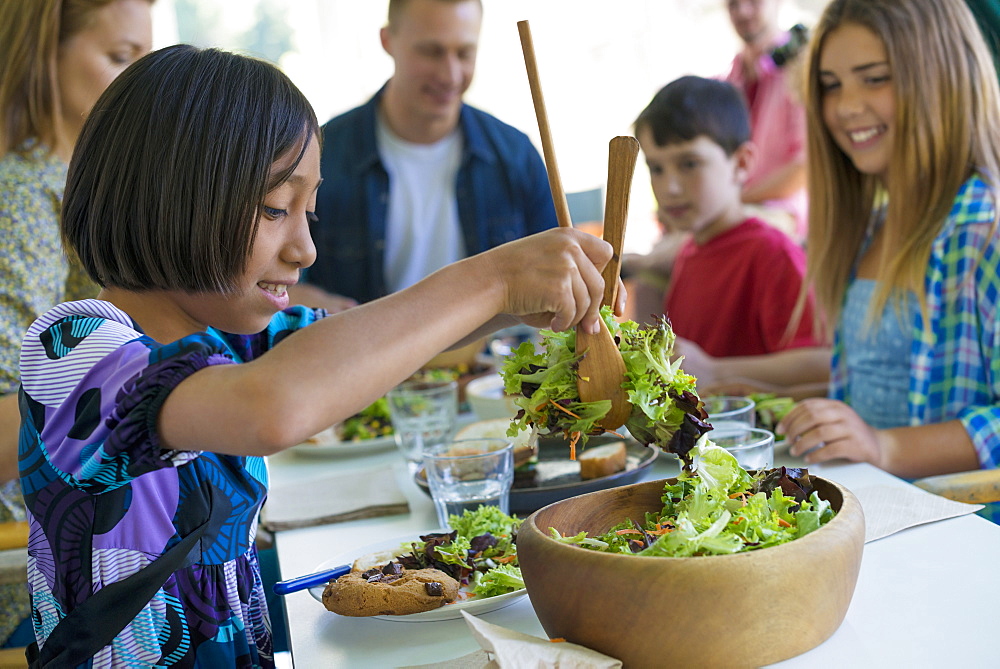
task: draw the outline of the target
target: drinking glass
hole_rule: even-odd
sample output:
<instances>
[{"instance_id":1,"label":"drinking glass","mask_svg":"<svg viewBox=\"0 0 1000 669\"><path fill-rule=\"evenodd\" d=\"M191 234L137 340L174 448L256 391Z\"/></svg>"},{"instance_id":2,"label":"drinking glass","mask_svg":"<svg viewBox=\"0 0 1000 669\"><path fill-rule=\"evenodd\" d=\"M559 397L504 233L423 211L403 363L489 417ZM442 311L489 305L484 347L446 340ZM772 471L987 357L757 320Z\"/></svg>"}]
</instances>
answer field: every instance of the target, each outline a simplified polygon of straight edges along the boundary
<instances>
[{"instance_id":1,"label":"drinking glass","mask_svg":"<svg viewBox=\"0 0 1000 669\"><path fill-rule=\"evenodd\" d=\"M453 381L407 381L389 391L386 396L397 446L407 460L411 476L417 472L423 459L424 452L431 447L449 443L454 435L458 408L457 382Z\"/></svg>"},{"instance_id":2,"label":"drinking glass","mask_svg":"<svg viewBox=\"0 0 1000 669\"><path fill-rule=\"evenodd\" d=\"M733 427L755 427L755 401L749 397L735 396L715 396L704 399L704 406L708 416L708 420L716 431Z\"/></svg>"},{"instance_id":3,"label":"drinking glass","mask_svg":"<svg viewBox=\"0 0 1000 669\"><path fill-rule=\"evenodd\" d=\"M736 424L713 429L707 436L712 442L728 451L734 456L741 467L747 470L756 470L767 469L773 467L774 451L774 436L772 432L759 428L752 428Z\"/></svg>"},{"instance_id":4,"label":"drinking glass","mask_svg":"<svg viewBox=\"0 0 1000 669\"><path fill-rule=\"evenodd\" d=\"M475 510L481 505L493 505L499 507L502 512L509 513L509 494L513 481L513 443L507 439L493 438L457 440L429 448L424 454L424 466L431 494L441 527L450 527L449 520L451 515L462 515L465 510Z\"/></svg>"}]
</instances>

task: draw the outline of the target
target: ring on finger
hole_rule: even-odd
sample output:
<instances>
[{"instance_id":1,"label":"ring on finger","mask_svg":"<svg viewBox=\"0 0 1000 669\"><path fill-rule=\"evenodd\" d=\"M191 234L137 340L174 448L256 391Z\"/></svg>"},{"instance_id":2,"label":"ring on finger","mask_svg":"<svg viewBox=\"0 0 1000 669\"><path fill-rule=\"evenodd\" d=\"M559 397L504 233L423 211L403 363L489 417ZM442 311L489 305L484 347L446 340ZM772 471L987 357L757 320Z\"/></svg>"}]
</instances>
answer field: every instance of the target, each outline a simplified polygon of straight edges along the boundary
<instances>
[{"instance_id":1,"label":"ring on finger","mask_svg":"<svg viewBox=\"0 0 1000 669\"><path fill-rule=\"evenodd\" d=\"M813 453L825 447L826 446L825 442L820 442L811 448L802 453L803 456Z\"/></svg>"}]
</instances>

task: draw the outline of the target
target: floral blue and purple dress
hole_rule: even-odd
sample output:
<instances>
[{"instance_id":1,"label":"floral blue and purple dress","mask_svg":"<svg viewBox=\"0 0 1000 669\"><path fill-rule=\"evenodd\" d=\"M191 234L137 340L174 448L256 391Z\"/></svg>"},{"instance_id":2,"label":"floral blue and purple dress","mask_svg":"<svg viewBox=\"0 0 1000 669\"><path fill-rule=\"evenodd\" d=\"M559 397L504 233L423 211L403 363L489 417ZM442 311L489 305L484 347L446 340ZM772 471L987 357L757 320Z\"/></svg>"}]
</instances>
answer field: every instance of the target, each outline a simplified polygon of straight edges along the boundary
<instances>
[{"instance_id":1,"label":"floral blue and purple dress","mask_svg":"<svg viewBox=\"0 0 1000 669\"><path fill-rule=\"evenodd\" d=\"M43 315L29 329L21 351L22 425L19 454L21 481L30 527L28 575L35 635L41 646L62 617L104 586L124 579L152 562L208 518L213 520L183 567L173 573L152 600L88 665L95 667L272 667L273 661L270 626L254 541L258 512L266 496L267 476L263 458L220 455L207 442L201 452L162 449L157 431L157 413L171 390L192 374L209 365L234 364L258 358L292 332L317 320L324 312L297 307L276 314L265 331L253 336L232 335L210 329L165 345L151 340L127 314L105 301L85 300L60 304Z\"/></svg>"}]
</instances>

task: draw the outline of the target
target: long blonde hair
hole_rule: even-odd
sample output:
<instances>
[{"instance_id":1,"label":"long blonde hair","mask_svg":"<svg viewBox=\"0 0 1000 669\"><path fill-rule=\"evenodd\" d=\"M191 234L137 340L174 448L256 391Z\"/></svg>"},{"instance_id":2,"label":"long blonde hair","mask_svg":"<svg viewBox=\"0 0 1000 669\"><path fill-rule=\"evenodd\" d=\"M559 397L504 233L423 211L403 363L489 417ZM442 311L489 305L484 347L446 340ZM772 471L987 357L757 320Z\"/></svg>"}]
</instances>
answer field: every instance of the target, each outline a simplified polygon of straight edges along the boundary
<instances>
[{"instance_id":1,"label":"long blonde hair","mask_svg":"<svg viewBox=\"0 0 1000 669\"><path fill-rule=\"evenodd\" d=\"M94 12L117 0L4 0L0 5L0 61L3 65L3 74L0 78L0 155L4 155L34 136L50 148L54 146L61 129L59 89L57 75L58 47L87 26Z\"/></svg>"},{"instance_id":2,"label":"long blonde hair","mask_svg":"<svg viewBox=\"0 0 1000 669\"><path fill-rule=\"evenodd\" d=\"M921 312L926 315L924 280L932 246L961 186L974 170L996 190L1000 176L1000 92L993 60L973 17L962 0L832 0L816 26L809 51L806 88L809 212L807 283L812 287L828 333L838 319L846 288L875 209L887 197L876 290L870 314L880 314L888 303L912 290L919 296ZM845 22L864 26L884 42L896 100L895 131L885 191L875 176L861 173L835 143L824 122L818 60L827 35Z\"/></svg>"}]
</instances>

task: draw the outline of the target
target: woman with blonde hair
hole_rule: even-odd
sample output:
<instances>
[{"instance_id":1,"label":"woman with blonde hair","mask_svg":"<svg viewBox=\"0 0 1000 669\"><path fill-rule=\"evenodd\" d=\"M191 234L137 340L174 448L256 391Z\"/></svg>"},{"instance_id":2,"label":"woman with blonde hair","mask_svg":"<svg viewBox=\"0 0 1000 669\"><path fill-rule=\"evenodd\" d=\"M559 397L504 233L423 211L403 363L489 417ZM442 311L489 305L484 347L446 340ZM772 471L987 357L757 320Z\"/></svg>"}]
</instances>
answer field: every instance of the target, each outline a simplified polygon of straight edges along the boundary
<instances>
[{"instance_id":1,"label":"woman with blonde hair","mask_svg":"<svg viewBox=\"0 0 1000 669\"><path fill-rule=\"evenodd\" d=\"M16 491L18 411L16 397L21 337L34 318L61 301L96 296L97 288L64 252L59 233L59 214L69 159L86 115L106 87L123 69L151 49L151 0L0 0L0 148L0 521L23 518L24 512ZM16 626L29 612L27 592L23 585L0 586L0 644L22 645L31 634L10 639Z\"/></svg>"},{"instance_id":2,"label":"woman with blonde hair","mask_svg":"<svg viewBox=\"0 0 1000 669\"><path fill-rule=\"evenodd\" d=\"M814 29L807 74L807 106L810 210L807 278L834 337L829 399L808 399L798 405L779 426L793 442L791 453L815 462L839 458L868 462L907 478L1000 465L1000 295L997 192L1000 175L1000 90L990 53L969 10L961 0L833 0Z\"/></svg>"}]
</instances>

